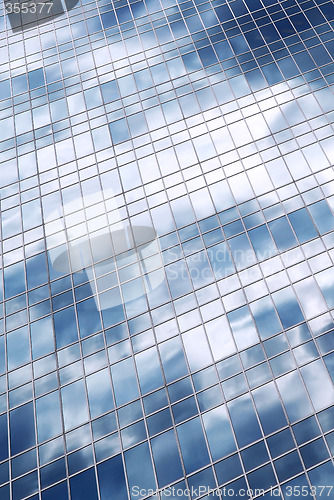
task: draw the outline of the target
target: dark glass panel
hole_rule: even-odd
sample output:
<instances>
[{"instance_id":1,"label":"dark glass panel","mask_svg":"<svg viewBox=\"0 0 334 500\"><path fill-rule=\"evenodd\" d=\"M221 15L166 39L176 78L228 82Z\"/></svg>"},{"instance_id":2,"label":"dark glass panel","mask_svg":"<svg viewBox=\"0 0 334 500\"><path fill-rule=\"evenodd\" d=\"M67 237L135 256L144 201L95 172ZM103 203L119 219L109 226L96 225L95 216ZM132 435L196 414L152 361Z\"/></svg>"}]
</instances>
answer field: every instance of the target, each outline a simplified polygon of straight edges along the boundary
<instances>
[{"instance_id":1,"label":"dark glass panel","mask_svg":"<svg viewBox=\"0 0 334 500\"><path fill-rule=\"evenodd\" d=\"M11 452L13 455L18 453L36 444L35 435L34 417L33 406L33 402L24 405L10 412L10 426L11 448Z\"/></svg>"},{"instance_id":2,"label":"dark glass panel","mask_svg":"<svg viewBox=\"0 0 334 500\"><path fill-rule=\"evenodd\" d=\"M124 469L121 455L118 455L98 465L97 467L99 483L101 498L101 500L128 500L127 492L125 480ZM113 480L111 481L111 477Z\"/></svg>"},{"instance_id":3,"label":"dark glass panel","mask_svg":"<svg viewBox=\"0 0 334 500\"><path fill-rule=\"evenodd\" d=\"M93 468L91 468L71 478L70 479L71 500L81 500L84 498L89 498L89 500L98 500L97 487L96 481L95 472Z\"/></svg>"}]
</instances>

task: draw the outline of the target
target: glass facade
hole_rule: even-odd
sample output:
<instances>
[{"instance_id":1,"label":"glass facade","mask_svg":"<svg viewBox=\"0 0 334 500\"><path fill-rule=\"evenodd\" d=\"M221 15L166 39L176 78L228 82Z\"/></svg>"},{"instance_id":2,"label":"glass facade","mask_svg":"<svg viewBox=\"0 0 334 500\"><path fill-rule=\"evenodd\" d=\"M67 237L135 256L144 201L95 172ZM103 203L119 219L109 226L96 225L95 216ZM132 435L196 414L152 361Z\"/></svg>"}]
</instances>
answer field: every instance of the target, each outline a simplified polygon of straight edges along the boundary
<instances>
[{"instance_id":1,"label":"glass facade","mask_svg":"<svg viewBox=\"0 0 334 500\"><path fill-rule=\"evenodd\" d=\"M237 496L247 498L334 498L334 321L334 136L334 2L326 0L79 0L38 3L9 0L0 6L0 177L1 200L0 417L0 500L119 500L185 498L211 499Z\"/></svg>"}]
</instances>

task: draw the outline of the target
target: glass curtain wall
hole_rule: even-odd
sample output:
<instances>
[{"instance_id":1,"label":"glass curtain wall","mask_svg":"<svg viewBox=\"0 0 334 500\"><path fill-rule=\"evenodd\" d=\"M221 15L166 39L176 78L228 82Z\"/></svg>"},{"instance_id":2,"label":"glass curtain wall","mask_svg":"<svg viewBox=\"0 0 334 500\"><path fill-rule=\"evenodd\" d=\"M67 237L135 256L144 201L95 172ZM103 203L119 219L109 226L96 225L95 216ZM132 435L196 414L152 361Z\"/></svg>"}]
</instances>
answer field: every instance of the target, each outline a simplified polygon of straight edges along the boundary
<instances>
[{"instance_id":1,"label":"glass curtain wall","mask_svg":"<svg viewBox=\"0 0 334 500\"><path fill-rule=\"evenodd\" d=\"M0 5L0 204L1 214L0 313L0 500L119 500L185 498L209 500L237 496L247 498L334 498L333 476L334 430L334 180L333 171L334 155L334 2L326 0L119 0L28 2L7 1Z\"/></svg>"}]
</instances>

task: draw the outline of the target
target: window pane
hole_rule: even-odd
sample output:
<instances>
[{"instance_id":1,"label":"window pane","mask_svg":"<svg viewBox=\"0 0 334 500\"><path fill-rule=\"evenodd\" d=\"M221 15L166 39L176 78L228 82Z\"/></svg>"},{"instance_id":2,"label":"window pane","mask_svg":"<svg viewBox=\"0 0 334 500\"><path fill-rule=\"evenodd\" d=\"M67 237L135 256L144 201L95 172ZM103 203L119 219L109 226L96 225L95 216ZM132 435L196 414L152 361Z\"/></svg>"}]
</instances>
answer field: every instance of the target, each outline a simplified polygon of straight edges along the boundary
<instances>
[{"instance_id":1,"label":"window pane","mask_svg":"<svg viewBox=\"0 0 334 500\"><path fill-rule=\"evenodd\" d=\"M141 498L139 492L142 488L146 490L151 489L155 490L156 488L151 459L147 442L140 445L125 452L124 455L131 496L133 498Z\"/></svg>"},{"instance_id":2,"label":"window pane","mask_svg":"<svg viewBox=\"0 0 334 500\"><path fill-rule=\"evenodd\" d=\"M53 437L62 432L62 428L60 406L59 393L57 391L36 400L37 431L38 437L38 441L42 442Z\"/></svg>"},{"instance_id":3,"label":"window pane","mask_svg":"<svg viewBox=\"0 0 334 500\"><path fill-rule=\"evenodd\" d=\"M174 431L172 430L160 435L152 440L152 446L153 456L156 468L159 486L161 488L183 476L182 468L177 445Z\"/></svg>"},{"instance_id":4,"label":"window pane","mask_svg":"<svg viewBox=\"0 0 334 500\"><path fill-rule=\"evenodd\" d=\"M83 380L80 380L61 389L65 428L66 431L88 420L88 412L85 393L84 384Z\"/></svg>"},{"instance_id":5,"label":"window pane","mask_svg":"<svg viewBox=\"0 0 334 500\"><path fill-rule=\"evenodd\" d=\"M198 417L183 424L177 428L177 431L180 443L182 455L186 471L186 473L190 473L206 465L209 461L209 457L205 441L201 424Z\"/></svg>"}]
</instances>

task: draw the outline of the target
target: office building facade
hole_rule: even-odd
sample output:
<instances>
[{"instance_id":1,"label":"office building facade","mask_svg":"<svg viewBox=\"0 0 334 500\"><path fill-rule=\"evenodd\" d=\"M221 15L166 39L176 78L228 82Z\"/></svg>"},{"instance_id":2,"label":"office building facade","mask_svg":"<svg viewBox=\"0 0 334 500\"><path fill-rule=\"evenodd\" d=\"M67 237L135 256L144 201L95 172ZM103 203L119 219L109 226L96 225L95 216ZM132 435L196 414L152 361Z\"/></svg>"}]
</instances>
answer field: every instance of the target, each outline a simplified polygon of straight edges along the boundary
<instances>
[{"instance_id":1,"label":"office building facade","mask_svg":"<svg viewBox=\"0 0 334 500\"><path fill-rule=\"evenodd\" d=\"M0 364L0 500L119 500L184 498L205 499L233 497L256 498L334 498L334 344L333 340L334 276L334 138L334 6L329 0L149 0L21 2L9 1L0 8L0 75L1 301Z\"/></svg>"}]
</instances>

